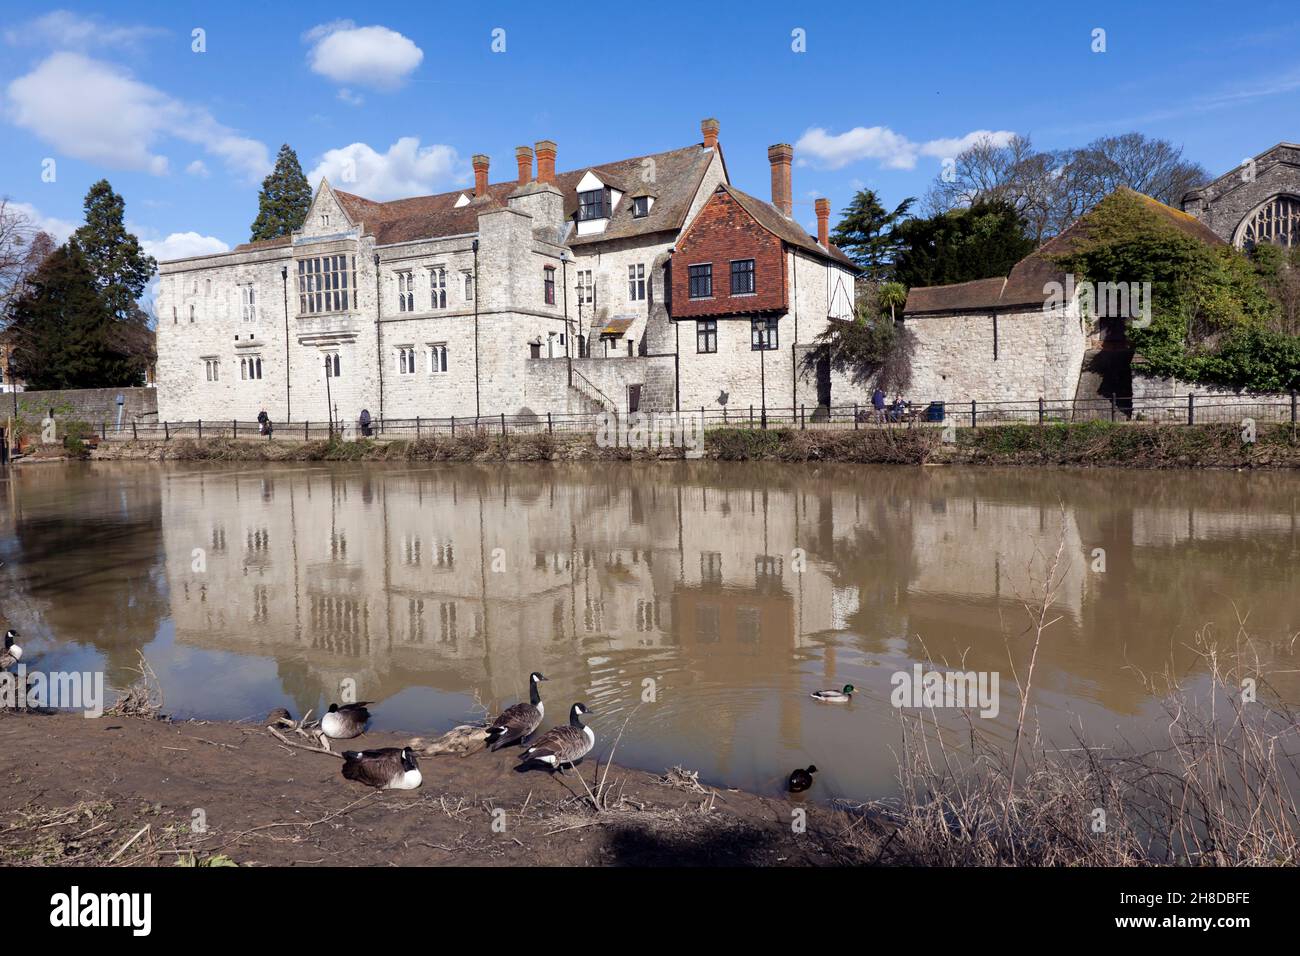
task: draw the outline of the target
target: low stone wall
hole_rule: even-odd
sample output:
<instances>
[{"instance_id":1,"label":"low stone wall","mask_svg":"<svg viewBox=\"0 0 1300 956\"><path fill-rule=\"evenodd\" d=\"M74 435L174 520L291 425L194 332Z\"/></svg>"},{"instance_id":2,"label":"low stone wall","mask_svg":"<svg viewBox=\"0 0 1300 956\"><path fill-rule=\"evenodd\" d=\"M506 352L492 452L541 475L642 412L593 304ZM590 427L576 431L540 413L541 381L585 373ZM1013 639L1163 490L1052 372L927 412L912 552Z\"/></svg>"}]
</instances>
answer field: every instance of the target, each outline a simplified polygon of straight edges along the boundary
<instances>
[{"instance_id":1,"label":"low stone wall","mask_svg":"<svg viewBox=\"0 0 1300 956\"><path fill-rule=\"evenodd\" d=\"M118 395L123 399L122 425L128 428L132 420L155 421L157 414L157 392L155 388L137 387L22 391L17 393L19 415L24 421L38 423L53 410L55 420L84 422L98 427L106 423L111 430L118 421ZM0 396L0 417L10 417L13 413L13 399L11 395Z\"/></svg>"},{"instance_id":2,"label":"low stone wall","mask_svg":"<svg viewBox=\"0 0 1300 956\"><path fill-rule=\"evenodd\" d=\"M528 359L526 387L527 405L534 410L563 410L569 413L591 412L606 400L615 403L620 414L628 411L629 385L642 385L640 407L643 412L673 410L675 394L675 376L673 356L621 357L573 359L574 384L571 389L568 384L568 361L563 358Z\"/></svg>"},{"instance_id":3,"label":"low stone wall","mask_svg":"<svg viewBox=\"0 0 1300 956\"><path fill-rule=\"evenodd\" d=\"M1289 393L1263 393L1184 382L1172 377L1155 377L1138 374L1135 369L1132 379L1132 416L1152 421L1186 422L1188 414L1188 398L1190 394L1193 420L1202 423L1232 423L1248 417L1260 421L1284 422L1291 421L1293 400Z\"/></svg>"}]
</instances>

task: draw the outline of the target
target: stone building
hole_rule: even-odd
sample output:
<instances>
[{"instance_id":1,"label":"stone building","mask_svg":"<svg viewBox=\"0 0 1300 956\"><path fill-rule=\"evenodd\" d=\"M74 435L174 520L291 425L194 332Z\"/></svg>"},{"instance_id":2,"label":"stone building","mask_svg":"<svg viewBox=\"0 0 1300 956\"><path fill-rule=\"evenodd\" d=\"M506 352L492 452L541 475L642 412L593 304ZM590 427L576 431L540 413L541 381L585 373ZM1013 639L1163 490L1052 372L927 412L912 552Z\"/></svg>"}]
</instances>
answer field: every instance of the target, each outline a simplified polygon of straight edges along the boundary
<instances>
[{"instance_id":1,"label":"stone building","mask_svg":"<svg viewBox=\"0 0 1300 956\"><path fill-rule=\"evenodd\" d=\"M303 227L289 237L244 244L228 253L163 262L158 296L159 412L161 420L251 419L263 408L277 421L355 421L363 408L376 418L454 417L689 408L716 402L720 380L745 400L763 401L760 379L769 363L784 364L782 405L799 398L795 358L832 315L851 312L853 266L826 238L827 203L819 200L820 238L809 237L791 219L790 146L772 147L774 206L731 188L715 119L701 122L702 142L673 150L557 173L554 141L516 149L517 177L491 184L489 156L473 156L474 188L378 203L321 182ZM774 326L783 318L780 355L745 355L750 321L740 324L742 300L726 311L728 333L709 339L691 335L723 315L673 311L675 244L690 236L694 263L708 252L753 258L750 241L720 242L726 227L692 230L703 210L730 197L742 203L750 220L740 230L782 250L773 273L750 268L750 280L781 291L748 311ZM725 342L730 369L721 375L712 359L695 359L700 341ZM718 259L719 273L736 264Z\"/></svg>"},{"instance_id":2,"label":"stone building","mask_svg":"<svg viewBox=\"0 0 1300 956\"><path fill-rule=\"evenodd\" d=\"M1182 209L1200 220L1222 239L1245 250L1263 241L1290 247L1300 245L1300 144L1280 143L1204 186L1188 193L1182 200Z\"/></svg>"},{"instance_id":3,"label":"stone building","mask_svg":"<svg viewBox=\"0 0 1300 956\"><path fill-rule=\"evenodd\" d=\"M1088 214L1013 266L1008 275L949 285L911 288L904 310L904 323L915 335L911 397L914 402L1033 402L1040 398L1053 401L1132 397L1132 350L1126 338L1127 323L1139 317L1145 290L1131 283L1088 283L1066 273L1052 259L1066 253L1087 231ZM1194 217L1134 191L1122 190L1142 202L1148 214L1209 245L1222 245L1222 240Z\"/></svg>"}]
</instances>

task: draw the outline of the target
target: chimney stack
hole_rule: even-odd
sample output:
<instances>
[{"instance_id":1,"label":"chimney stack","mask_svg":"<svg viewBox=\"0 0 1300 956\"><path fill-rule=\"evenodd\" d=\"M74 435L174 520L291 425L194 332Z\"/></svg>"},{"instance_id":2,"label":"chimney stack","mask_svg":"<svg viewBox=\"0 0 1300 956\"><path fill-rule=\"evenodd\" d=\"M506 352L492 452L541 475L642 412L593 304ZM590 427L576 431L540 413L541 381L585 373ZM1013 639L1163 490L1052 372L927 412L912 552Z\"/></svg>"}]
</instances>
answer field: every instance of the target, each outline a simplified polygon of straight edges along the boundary
<instances>
[{"instance_id":1,"label":"chimney stack","mask_svg":"<svg viewBox=\"0 0 1300 956\"><path fill-rule=\"evenodd\" d=\"M527 146L519 146L516 150L518 169L518 185L525 185L533 180L533 149Z\"/></svg>"},{"instance_id":2,"label":"chimney stack","mask_svg":"<svg viewBox=\"0 0 1300 956\"><path fill-rule=\"evenodd\" d=\"M771 188L772 204L788 219L792 214L791 169L793 157L793 149L791 145L782 143L769 146L768 155L771 166Z\"/></svg>"},{"instance_id":3,"label":"chimney stack","mask_svg":"<svg viewBox=\"0 0 1300 956\"><path fill-rule=\"evenodd\" d=\"M719 125L719 121L712 117L701 120L701 129L703 137L703 147L709 149L716 148L718 143Z\"/></svg>"},{"instance_id":4,"label":"chimney stack","mask_svg":"<svg viewBox=\"0 0 1300 956\"><path fill-rule=\"evenodd\" d=\"M555 162L557 147L555 142L548 140L543 140L535 142L535 150L537 162L537 182L542 183L554 183L555 173Z\"/></svg>"},{"instance_id":5,"label":"chimney stack","mask_svg":"<svg viewBox=\"0 0 1300 956\"><path fill-rule=\"evenodd\" d=\"M828 221L830 212L830 204L827 198L818 198L815 202L815 207L818 226L817 230L818 242L824 248L829 249Z\"/></svg>"},{"instance_id":6,"label":"chimney stack","mask_svg":"<svg viewBox=\"0 0 1300 956\"><path fill-rule=\"evenodd\" d=\"M475 154L472 158L472 163L475 175L475 197L487 196L488 186L489 156L482 154Z\"/></svg>"}]
</instances>

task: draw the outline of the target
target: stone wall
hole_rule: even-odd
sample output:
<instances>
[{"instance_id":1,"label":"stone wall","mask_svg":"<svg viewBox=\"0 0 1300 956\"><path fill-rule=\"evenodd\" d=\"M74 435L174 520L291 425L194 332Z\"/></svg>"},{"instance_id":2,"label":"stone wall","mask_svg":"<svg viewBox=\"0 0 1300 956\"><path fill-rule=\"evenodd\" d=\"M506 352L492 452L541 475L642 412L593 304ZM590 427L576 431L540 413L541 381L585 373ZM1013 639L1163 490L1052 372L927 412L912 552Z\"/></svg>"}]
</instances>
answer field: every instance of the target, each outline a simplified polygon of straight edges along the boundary
<instances>
[{"instance_id":1,"label":"stone wall","mask_svg":"<svg viewBox=\"0 0 1300 956\"><path fill-rule=\"evenodd\" d=\"M152 422L157 420L157 389L144 387L23 391L18 393L19 414L22 419L34 422L44 419L52 407L56 421L81 421L97 427L105 422L111 430L117 421L118 411L116 399L120 395L124 399L122 421L127 429L133 420ZM6 395L0 401L0 417L7 418L13 415L12 396Z\"/></svg>"},{"instance_id":2,"label":"stone wall","mask_svg":"<svg viewBox=\"0 0 1300 956\"><path fill-rule=\"evenodd\" d=\"M540 415L547 411L570 414L594 412L613 403L621 414L628 411L629 385L642 385L639 411L672 411L675 399L675 373L673 355L649 356L575 359L571 362L575 373L573 388L568 385L568 362L565 358L532 359L527 362L525 391L527 408Z\"/></svg>"},{"instance_id":3,"label":"stone wall","mask_svg":"<svg viewBox=\"0 0 1300 956\"><path fill-rule=\"evenodd\" d=\"M1175 378L1142 375L1135 369L1132 378L1132 414L1153 421L1186 422L1188 413L1188 395L1193 396L1193 416L1195 421L1236 423L1247 417L1262 421L1290 421L1292 397L1288 394L1262 393L1224 387L1184 382Z\"/></svg>"},{"instance_id":4,"label":"stone wall","mask_svg":"<svg viewBox=\"0 0 1300 956\"><path fill-rule=\"evenodd\" d=\"M913 402L1009 401L1064 400L1074 399L1087 343L1087 334L1076 300L1064 309L998 313L996 320L996 357L993 313L965 313L908 317L906 325L917 338L912 362L913 379L909 397Z\"/></svg>"}]
</instances>

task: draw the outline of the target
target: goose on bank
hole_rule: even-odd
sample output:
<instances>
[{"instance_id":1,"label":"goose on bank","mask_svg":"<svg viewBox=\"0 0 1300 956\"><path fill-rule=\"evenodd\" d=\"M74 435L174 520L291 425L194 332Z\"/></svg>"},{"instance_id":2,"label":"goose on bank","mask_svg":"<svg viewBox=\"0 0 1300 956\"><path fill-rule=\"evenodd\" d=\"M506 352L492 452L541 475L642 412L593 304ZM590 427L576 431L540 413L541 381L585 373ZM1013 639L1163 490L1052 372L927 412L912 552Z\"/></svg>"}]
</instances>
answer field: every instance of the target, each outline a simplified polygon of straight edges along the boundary
<instances>
[{"instance_id":1,"label":"goose on bank","mask_svg":"<svg viewBox=\"0 0 1300 956\"><path fill-rule=\"evenodd\" d=\"M340 739L349 739L357 737L365 731L371 717L367 707L372 701L362 701L341 706L331 703L327 712L321 717L320 730L327 738Z\"/></svg>"},{"instance_id":2,"label":"goose on bank","mask_svg":"<svg viewBox=\"0 0 1300 956\"><path fill-rule=\"evenodd\" d=\"M409 747L399 748L392 747L363 751L344 751L342 773L345 778L379 789L411 790L420 787L422 778L415 755Z\"/></svg>"},{"instance_id":3,"label":"goose on bank","mask_svg":"<svg viewBox=\"0 0 1300 956\"><path fill-rule=\"evenodd\" d=\"M809 765L808 769L796 769L790 775L788 781L788 790L793 793L807 791L813 783L812 774L818 771L815 765Z\"/></svg>"},{"instance_id":4,"label":"goose on bank","mask_svg":"<svg viewBox=\"0 0 1300 956\"><path fill-rule=\"evenodd\" d=\"M581 716L591 713L583 703L576 703L571 707L569 724L553 727L540 737L520 755L520 767L536 762L562 772L564 765L573 765L590 752L594 745L595 737L592 729L581 724Z\"/></svg>"},{"instance_id":5,"label":"goose on bank","mask_svg":"<svg viewBox=\"0 0 1300 956\"><path fill-rule=\"evenodd\" d=\"M540 696L539 682L549 680L539 672L533 672L529 677L530 693L529 703L518 703L508 708L491 722L488 728L487 743L494 752L511 743L524 740L539 727L544 717L544 704Z\"/></svg>"},{"instance_id":6,"label":"goose on bank","mask_svg":"<svg viewBox=\"0 0 1300 956\"><path fill-rule=\"evenodd\" d=\"M813 698L820 701L827 702L842 703L849 702L855 690L854 686L850 684L845 684L841 690L827 689L815 691L809 695Z\"/></svg>"},{"instance_id":7,"label":"goose on bank","mask_svg":"<svg viewBox=\"0 0 1300 956\"><path fill-rule=\"evenodd\" d=\"M4 649L0 653L0 671L7 670L21 659L24 650L14 642L19 636L15 630L9 628L4 635Z\"/></svg>"}]
</instances>

